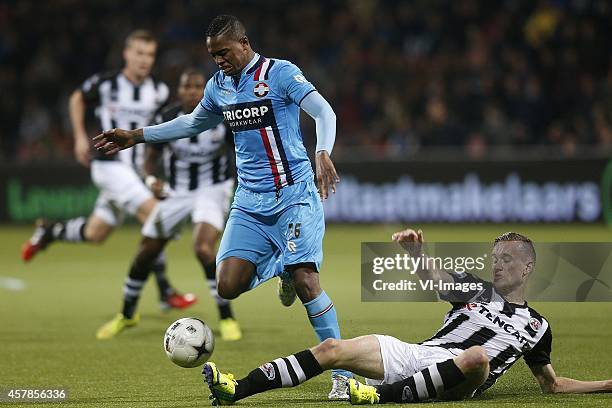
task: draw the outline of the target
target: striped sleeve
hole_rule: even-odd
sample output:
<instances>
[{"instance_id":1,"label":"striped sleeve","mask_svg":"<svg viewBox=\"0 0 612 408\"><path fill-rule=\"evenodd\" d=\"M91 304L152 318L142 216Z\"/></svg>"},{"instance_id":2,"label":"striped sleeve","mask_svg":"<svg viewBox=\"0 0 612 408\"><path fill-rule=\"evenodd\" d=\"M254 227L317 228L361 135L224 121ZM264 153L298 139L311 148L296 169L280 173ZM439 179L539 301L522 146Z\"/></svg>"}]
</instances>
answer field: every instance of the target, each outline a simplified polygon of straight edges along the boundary
<instances>
[{"instance_id":1,"label":"striped sleeve","mask_svg":"<svg viewBox=\"0 0 612 408\"><path fill-rule=\"evenodd\" d=\"M528 366L540 366L547 365L551 363L550 355L552 347L552 333L549 325L546 331L542 337L538 342L531 350L527 351L523 354L524 359Z\"/></svg>"}]
</instances>

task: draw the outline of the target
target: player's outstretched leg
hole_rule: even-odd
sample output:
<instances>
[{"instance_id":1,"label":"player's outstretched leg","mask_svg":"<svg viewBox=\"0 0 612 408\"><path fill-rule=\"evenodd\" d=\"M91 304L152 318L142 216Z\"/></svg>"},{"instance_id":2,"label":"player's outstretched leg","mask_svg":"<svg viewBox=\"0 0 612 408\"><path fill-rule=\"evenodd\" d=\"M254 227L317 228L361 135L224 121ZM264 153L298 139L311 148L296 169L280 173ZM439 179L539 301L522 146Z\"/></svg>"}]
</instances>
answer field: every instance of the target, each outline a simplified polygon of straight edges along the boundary
<instances>
[{"instance_id":1,"label":"player's outstretched leg","mask_svg":"<svg viewBox=\"0 0 612 408\"><path fill-rule=\"evenodd\" d=\"M365 385L353 379L349 380L350 394L350 400L352 404L363 405L392 402L401 403L416 403L434 399L449 400L457 400L469 397L485 382L489 373L489 359L483 347L474 346L454 358L434 364L401 381L390 384L385 384L374 386Z\"/></svg>"},{"instance_id":2,"label":"player's outstretched leg","mask_svg":"<svg viewBox=\"0 0 612 408\"><path fill-rule=\"evenodd\" d=\"M85 235L85 229L87 221L83 216L65 221L50 222L44 219L40 219L36 221L35 229L31 238L23 244L21 251L21 257L24 262L28 262L39 252L46 249L53 241L78 242L84 242L88 241Z\"/></svg>"},{"instance_id":3,"label":"player's outstretched leg","mask_svg":"<svg viewBox=\"0 0 612 408\"><path fill-rule=\"evenodd\" d=\"M221 297L217 290L217 276L215 245L219 235L219 231L210 224L203 222L196 224L194 230L194 252L204 271L210 294L216 302L219 314L221 338L227 341L235 341L242 338L242 334L240 326L234 317L230 301Z\"/></svg>"},{"instance_id":4,"label":"player's outstretched leg","mask_svg":"<svg viewBox=\"0 0 612 408\"><path fill-rule=\"evenodd\" d=\"M223 374L213 362L207 362L203 368L204 378L212 394L213 402L220 405L230 405L239 400L255 394L282 387L294 387L327 370L338 368L347 369L370 378L383 378L384 372L380 346L375 336L364 336L353 339L347 340L329 339L310 349L305 350L283 358L278 358L252 370L246 377L236 380L232 374Z\"/></svg>"},{"instance_id":5,"label":"player's outstretched leg","mask_svg":"<svg viewBox=\"0 0 612 408\"><path fill-rule=\"evenodd\" d=\"M304 264L302 266L293 270L292 274L297 294L306 309L309 320L319 339L322 342L327 339L341 339L336 310L332 301L326 293L320 288L319 281L319 275L314 265ZM348 391L348 379L352 377L351 372L335 368L332 372L332 388L328 396L329 399L336 400L346 400L349 398Z\"/></svg>"},{"instance_id":6,"label":"player's outstretched leg","mask_svg":"<svg viewBox=\"0 0 612 408\"><path fill-rule=\"evenodd\" d=\"M141 292L151 270L152 264L162 251L168 240L155 239L143 237L139 250L132 264L127 278L124 285L124 295L122 311L115 318L108 322L99 329L96 335L97 339L109 339L114 337L126 328L131 327L137 324L139 320L139 316L135 312Z\"/></svg>"}]
</instances>

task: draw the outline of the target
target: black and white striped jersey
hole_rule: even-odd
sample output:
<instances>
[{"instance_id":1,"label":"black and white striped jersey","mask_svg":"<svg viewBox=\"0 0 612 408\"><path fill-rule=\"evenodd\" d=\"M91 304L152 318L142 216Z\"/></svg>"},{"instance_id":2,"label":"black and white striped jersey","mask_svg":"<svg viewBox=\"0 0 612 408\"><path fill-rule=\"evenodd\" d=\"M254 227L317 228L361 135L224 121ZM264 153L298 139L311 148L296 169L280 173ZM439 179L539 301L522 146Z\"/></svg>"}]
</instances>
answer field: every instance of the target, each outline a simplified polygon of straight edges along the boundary
<instances>
[{"instance_id":1,"label":"black and white striped jersey","mask_svg":"<svg viewBox=\"0 0 612 408\"><path fill-rule=\"evenodd\" d=\"M164 167L166 178L171 188L176 192L182 193L195 190L201 187L223 182L232 177L230 170L230 149L226 141L228 134L225 124L221 123L216 127L189 138L180 139L167 143L154 144L151 146L164 151ZM163 109L156 117L156 122L160 123L168 121L185 114L179 103Z\"/></svg>"},{"instance_id":2,"label":"black and white striped jersey","mask_svg":"<svg viewBox=\"0 0 612 408\"><path fill-rule=\"evenodd\" d=\"M167 102L169 95L169 88L165 83L157 80L150 76L144 80L141 84L137 85L128 80L120 70L106 73L96 74L87 79L80 88L88 108L93 108L101 131L114 128L135 129L150 125L154 118L156 112ZM144 157L145 144L139 144L132 148L126 149L113 156L107 156L102 153L96 152L95 160L120 160L131 165L140 173L142 168Z\"/></svg>"},{"instance_id":3,"label":"black and white striped jersey","mask_svg":"<svg viewBox=\"0 0 612 408\"><path fill-rule=\"evenodd\" d=\"M507 302L493 287L491 283L482 280L470 274L454 274L454 280L459 283L469 283L473 282L482 284L482 290L468 293L464 301L458 302L452 301L453 308L445 315L443 327L431 338L420 343L425 346L435 346L445 348L457 355L470 347L477 345L484 347L490 360L490 375L477 392L477 394L492 386L522 355L529 366L550 364L552 336L548 321L526 304L520 305ZM449 294L440 294L440 299L449 300Z\"/></svg>"}]
</instances>

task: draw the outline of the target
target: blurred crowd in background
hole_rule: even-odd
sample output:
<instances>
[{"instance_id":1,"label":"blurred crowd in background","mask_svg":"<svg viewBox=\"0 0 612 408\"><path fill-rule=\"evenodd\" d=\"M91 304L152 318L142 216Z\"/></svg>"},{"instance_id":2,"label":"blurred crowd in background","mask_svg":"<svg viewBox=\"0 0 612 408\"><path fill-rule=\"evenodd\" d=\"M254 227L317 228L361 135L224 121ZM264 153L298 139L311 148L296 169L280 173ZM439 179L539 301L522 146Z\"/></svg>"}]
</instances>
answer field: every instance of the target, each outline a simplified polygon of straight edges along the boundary
<instances>
[{"instance_id":1,"label":"blurred crowd in background","mask_svg":"<svg viewBox=\"0 0 612 408\"><path fill-rule=\"evenodd\" d=\"M217 69L205 51L204 31L215 14L235 14L244 21L254 49L266 56L288 59L297 64L330 102L338 117L337 152L348 151L351 146L366 146L370 152L408 154L434 146L452 146L475 157L483 157L492 146L558 145L569 156L581 145L612 146L612 2L605 0L493 0L426 0L236 1L56 0L52 1L6 0L0 3L0 154L1 160L72 160L72 138L66 103L70 92L91 74L122 67L121 51L125 34L138 27L152 30L159 39L159 53L154 74L175 88L180 71L187 66L201 67L209 76ZM310 136L315 131L311 120L303 120L303 130Z\"/></svg>"}]
</instances>

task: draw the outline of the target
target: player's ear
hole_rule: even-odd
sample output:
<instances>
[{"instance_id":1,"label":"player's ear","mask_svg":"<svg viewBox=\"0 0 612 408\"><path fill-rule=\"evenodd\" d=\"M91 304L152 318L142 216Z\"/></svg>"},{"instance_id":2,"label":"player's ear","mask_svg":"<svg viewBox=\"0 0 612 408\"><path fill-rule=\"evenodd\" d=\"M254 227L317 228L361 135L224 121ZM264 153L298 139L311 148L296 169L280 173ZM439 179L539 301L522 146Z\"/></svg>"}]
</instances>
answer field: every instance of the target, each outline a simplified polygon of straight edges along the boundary
<instances>
[{"instance_id":1,"label":"player's ear","mask_svg":"<svg viewBox=\"0 0 612 408\"><path fill-rule=\"evenodd\" d=\"M246 49L246 48L250 48L250 42L247 36L244 36L239 39L240 44Z\"/></svg>"},{"instance_id":2,"label":"player's ear","mask_svg":"<svg viewBox=\"0 0 612 408\"><path fill-rule=\"evenodd\" d=\"M527 263L525 269L523 273L523 276L528 276L532 274L534 264L533 261L531 261Z\"/></svg>"}]
</instances>

